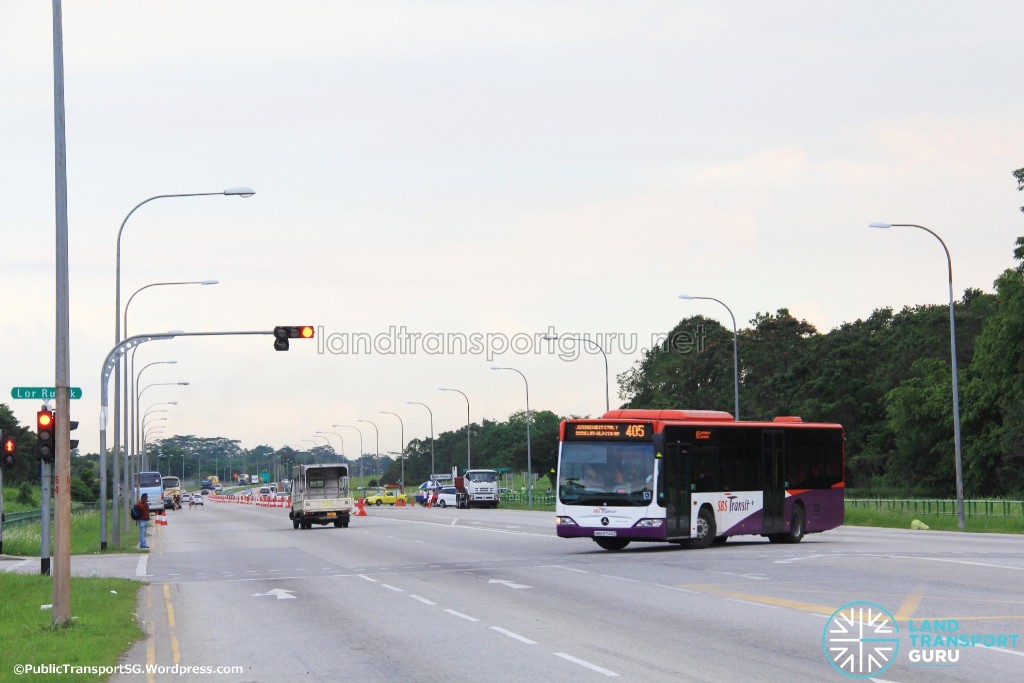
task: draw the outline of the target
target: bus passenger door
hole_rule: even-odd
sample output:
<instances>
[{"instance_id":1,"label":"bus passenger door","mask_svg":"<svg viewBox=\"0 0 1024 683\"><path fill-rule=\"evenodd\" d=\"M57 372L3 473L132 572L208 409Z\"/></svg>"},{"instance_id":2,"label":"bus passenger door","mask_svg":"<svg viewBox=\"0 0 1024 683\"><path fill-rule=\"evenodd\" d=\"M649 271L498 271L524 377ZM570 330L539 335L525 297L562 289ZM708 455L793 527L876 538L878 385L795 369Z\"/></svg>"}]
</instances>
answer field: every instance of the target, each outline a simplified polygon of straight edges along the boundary
<instances>
[{"instance_id":1,"label":"bus passenger door","mask_svg":"<svg viewBox=\"0 0 1024 683\"><path fill-rule=\"evenodd\" d=\"M659 498L661 503L666 509L666 538L689 537L691 502L690 444L678 443L667 443L665 447L665 455L662 461L663 475Z\"/></svg>"},{"instance_id":2,"label":"bus passenger door","mask_svg":"<svg viewBox=\"0 0 1024 683\"><path fill-rule=\"evenodd\" d=\"M784 432L780 430L763 431L762 465L763 471L763 533L774 533L784 531L785 524L784 517L785 483L784 477L785 465Z\"/></svg>"}]
</instances>

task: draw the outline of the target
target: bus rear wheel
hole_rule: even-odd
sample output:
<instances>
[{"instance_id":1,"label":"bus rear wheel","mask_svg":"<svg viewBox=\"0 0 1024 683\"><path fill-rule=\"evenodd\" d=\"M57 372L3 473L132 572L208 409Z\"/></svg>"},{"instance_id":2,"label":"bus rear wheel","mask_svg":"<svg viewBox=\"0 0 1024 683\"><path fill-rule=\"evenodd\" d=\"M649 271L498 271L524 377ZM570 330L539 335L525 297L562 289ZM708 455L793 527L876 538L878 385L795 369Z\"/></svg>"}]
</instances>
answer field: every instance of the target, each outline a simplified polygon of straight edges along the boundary
<instances>
[{"instance_id":1,"label":"bus rear wheel","mask_svg":"<svg viewBox=\"0 0 1024 683\"><path fill-rule=\"evenodd\" d=\"M703 549L709 547L715 539L716 535L716 526L714 515L708 507L702 507L699 511L696 528L696 536L690 540L690 548Z\"/></svg>"},{"instance_id":2,"label":"bus rear wheel","mask_svg":"<svg viewBox=\"0 0 1024 683\"><path fill-rule=\"evenodd\" d=\"M805 535L805 529L806 525L804 508L800 504L794 505L789 531L781 535L781 540L786 543L799 543Z\"/></svg>"},{"instance_id":3,"label":"bus rear wheel","mask_svg":"<svg viewBox=\"0 0 1024 683\"><path fill-rule=\"evenodd\" d=\"M610 551L619 551L625 548L629 543L629 541L625 539L609 537L594 537L593 540L602 549Z\"/></svg>"}]
</instances>

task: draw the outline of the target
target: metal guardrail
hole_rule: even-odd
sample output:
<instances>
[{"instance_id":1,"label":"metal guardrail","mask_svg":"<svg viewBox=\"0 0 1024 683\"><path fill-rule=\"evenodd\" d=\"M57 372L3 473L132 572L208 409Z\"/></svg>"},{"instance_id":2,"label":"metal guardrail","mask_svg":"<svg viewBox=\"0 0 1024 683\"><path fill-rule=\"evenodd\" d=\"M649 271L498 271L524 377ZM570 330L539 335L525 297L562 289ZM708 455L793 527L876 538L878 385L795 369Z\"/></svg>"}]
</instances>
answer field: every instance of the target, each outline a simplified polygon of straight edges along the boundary
<instances>
[{"instance_id":1,"label":"metal guardrail","mask_svg":"<svg viewBox=\"0 0 1024 683\"><path fill-rule=\"evenodd\" d=\"M42 509L36 510L7 513L4 516L4 522L5 526L14 526L35 523L39 523L42 518ZM99 503L72 503L71 513L98 511L99 507ZM55 520L56 511L52 506L50 511L51 523Z\"/></svg>"},{"instance_id":2,"label":"metal guardrail","mask_svg":"<svg viewBox=\"0 0 1024 683\"><path fill-rule=\"evenodd\" d=\"M528 504L528 495L524 492L515 492L511 493L500 493L500 502L509 502L519 504ZM555 501L555 497L554 493L539 493L535 488L533 497L534 503L554 505Z\"/></svg>"},{"instance_id":3,"label":"metal guardrail","mask_svg":"<svg viewBox=\"0 0 1024 683\"><path fill-rule=\"evenodd\" d=\"M957 507L955 499L907 499L885 498L846 498L845 503L848 508L919 514L957 515ZM964 500L964 515L970 517L1024 517L1024 500L994 500L976 499L974 500Z\"/></svg>"}]
</instances>

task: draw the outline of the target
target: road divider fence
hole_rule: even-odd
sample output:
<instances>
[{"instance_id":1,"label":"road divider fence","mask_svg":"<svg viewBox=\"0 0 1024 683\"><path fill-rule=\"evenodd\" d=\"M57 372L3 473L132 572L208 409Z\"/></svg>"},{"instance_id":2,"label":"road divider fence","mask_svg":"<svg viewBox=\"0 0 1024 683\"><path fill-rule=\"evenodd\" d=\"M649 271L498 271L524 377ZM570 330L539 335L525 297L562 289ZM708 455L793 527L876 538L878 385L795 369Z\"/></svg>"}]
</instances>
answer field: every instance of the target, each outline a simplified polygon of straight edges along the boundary
<instances>
[{"instance_id":1,"label":"road divider fence","mask_svg":"<svg viewBox=\"0 0 1024 683\"><path fill-rule=\"evenodd\" d=\"M291 503L290 496L283 497L251 495L253 496L226 496L222 494L210 494L207 499L214 502L220 502L279 508L291 508Z\"/></svg>"}]
</instances>

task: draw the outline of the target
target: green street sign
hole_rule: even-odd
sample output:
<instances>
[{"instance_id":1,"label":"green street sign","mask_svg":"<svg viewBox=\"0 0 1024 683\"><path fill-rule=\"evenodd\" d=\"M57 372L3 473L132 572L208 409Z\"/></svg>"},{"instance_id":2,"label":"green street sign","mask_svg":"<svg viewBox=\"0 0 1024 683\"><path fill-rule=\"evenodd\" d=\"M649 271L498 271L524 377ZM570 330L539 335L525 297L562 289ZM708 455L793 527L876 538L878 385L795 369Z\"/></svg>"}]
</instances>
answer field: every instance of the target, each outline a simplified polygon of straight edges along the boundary
<instances>
[{"instance_id":1,"label":"green street sign","mask_svg":"<svg viewBox=\"0 0 1024 683\"><path fill-rule=\"evenodd\" d=\"M53 400L56 398L56 389L53 387L14 387L11 391L11 398L16 399ZM80 399L82 395L82 389L79 387L70 387L70 399Z\"/></svg>"}]
</instances>

